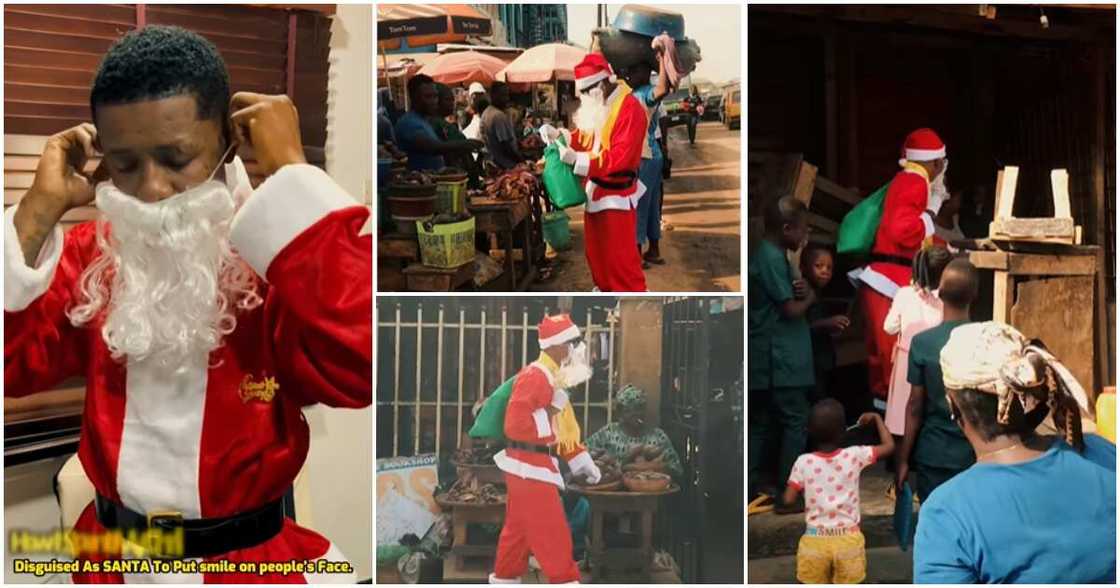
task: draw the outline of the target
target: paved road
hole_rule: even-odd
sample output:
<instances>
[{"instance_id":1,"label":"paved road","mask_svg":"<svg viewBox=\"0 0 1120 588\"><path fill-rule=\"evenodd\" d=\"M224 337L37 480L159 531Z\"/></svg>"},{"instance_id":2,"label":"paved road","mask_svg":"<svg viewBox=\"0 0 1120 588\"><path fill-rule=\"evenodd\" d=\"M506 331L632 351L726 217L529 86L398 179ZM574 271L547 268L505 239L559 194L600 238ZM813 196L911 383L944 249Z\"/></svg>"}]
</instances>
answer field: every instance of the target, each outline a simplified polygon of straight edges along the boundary
<instances>
[{"instance_id":1,"label":"paved road","mask_svg":"<svg viewBox=\"0 0 1120 588\"><path fill-rule=\"evenodd\" d=\"M674 127L670 132L669 151L673 161L673 177L665 183L664 217L675 229L662 235L661 249L667 265L650 267L646 272L647 285L651 291L670 292L707 291L739 291L741 279L740 244L741 222L741 183L740 134L738 130L729 131L716 121L699 125L696 144L689 145L685 126ZM569 210L573 240L573 248L561 254L554 263L555 271L551 280L534 284L531 289L537 291L590 291L593 285L583 252L582 225L583 210L578 208Z\"/></svg>"}]
</instances>

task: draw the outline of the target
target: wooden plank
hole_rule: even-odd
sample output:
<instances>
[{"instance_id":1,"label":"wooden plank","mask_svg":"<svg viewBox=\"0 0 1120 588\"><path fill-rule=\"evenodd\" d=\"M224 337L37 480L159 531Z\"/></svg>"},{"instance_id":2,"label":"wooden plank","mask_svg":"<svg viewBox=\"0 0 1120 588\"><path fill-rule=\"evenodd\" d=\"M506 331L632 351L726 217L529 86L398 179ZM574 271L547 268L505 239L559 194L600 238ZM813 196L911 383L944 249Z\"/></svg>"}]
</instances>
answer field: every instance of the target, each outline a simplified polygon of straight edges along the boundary
<instances>
[{"instance_id":1,"label":"wooden plank","mask_svg":"<svg viewBox=\"0 0 1120 588\"><path fill-rule=\"evenodd\" d=\"M818 175L815 180L815 189L855 207L862 199L858 193L842 186L824 176Z\"/></svg>"},{"instance_id":2,"label":"wooden plank","mask_svg":"<svg viewBox=\"0 0 1120 588\"><path fill-rule=\"evenodd\" d=\"M993 321L1009 324L1011 308L1013 303L1014 289L1013 291L1014 278L1006 272L1000 271L995 271L993 277L994 281L993 300Z\"/></svg>"},{"instance_id":3,"label":"wooden plank","mask_svg":"<svg viewBox=\"0 0 1120 588\"><path fill-rule=\"evenodd\" d=\"M1075 236L1075 226L1072 217L1034 218L997 217L990 225L990 238L1002 237L1013 239L1041 238L1052 237L1063 237L1072 240Z\"/></svg>"},{"instance_id":4,"label":"wooden plank","mask_svg":"<svg viewBox=\"0 0 1120 588\"><path fill-rule=\"evenodd\" d=\"M969 260L979 269L1002 271L1015 276L1095 275L1097 261L1095 256L1079 255L1048 255L1012 253L1000 251L969 251Z\"/></svg>"},{"instance_id":5,"label":"wooden plank","mask_svg":"<svg viewBox=\"0 0 1120 588\"><path fill-rule=\"evenodd\" d=\"M839 227L839 223L816 213L808 212L807 215L808 224L821 230L830 235L835 235L837 232Z\"/></svg>"},{"instance_id":6,"label":"wooden plank","mask_svg":"<svg viewBox=\"0 0 1120 588\"><path fill-rule=\"evenodd\" d=\"M1067 170L1063 169L1056 169L1051 171L1051 184L1054 206L1054 217L1059 218L1072 218L1070 207L1068 184L1069 180Z\"/></svg>"},{"instance_id":7,"label":"wooden plank","mask_svg":"<svg viewBox=\"0 0 1120 588\"><path fill-rule=\"evenodd\" d=\"M793 191L794 198L805 204L806 208L810 208L813 191L813 188L817 174L818 168L808 162L802 161L799 168Z\"/></svg>"},{"instance_id":8,"label":"wooden plank","mask_svg":"<svg viewBox=\"0 0 1120 588\"><path fill-rule=\"evenodd\" d=\"M1011 324L1029 338L1037 338L1043 341L1051 352L1063 362L1087 391L1095 390L1098 384L1094 372L1094 313L1085 311L1093 306L1095 280L1090 276L1077 276L1025 281L1018 285L1017 298L1011 312Z\"/></svg>"},{"instance_id":9,"label":"wooden plank","mask_svg":"<svg viewBox=\"0 0 1120 588\"><path fill-rule=\"evenodd\" d=\"M413 260L419 259L420 254L419 245L416 237L406 238L388 238L383 236L376 241L378 246L377 253L377 258L399 258Z\"/></svg>"},{"instance_id":10,"label":"wooden plank","mask_svg":"<svg viewBox=\"0 0 1120 588\"><path fill-rule=\"evenodd\" d=\"M1019 170L1017 166L1006 166L997 177L997 205L995 219L1005 218L1009 218L1013 216L1014 201L1018 174Z\"/></svg>"}]
</instances>

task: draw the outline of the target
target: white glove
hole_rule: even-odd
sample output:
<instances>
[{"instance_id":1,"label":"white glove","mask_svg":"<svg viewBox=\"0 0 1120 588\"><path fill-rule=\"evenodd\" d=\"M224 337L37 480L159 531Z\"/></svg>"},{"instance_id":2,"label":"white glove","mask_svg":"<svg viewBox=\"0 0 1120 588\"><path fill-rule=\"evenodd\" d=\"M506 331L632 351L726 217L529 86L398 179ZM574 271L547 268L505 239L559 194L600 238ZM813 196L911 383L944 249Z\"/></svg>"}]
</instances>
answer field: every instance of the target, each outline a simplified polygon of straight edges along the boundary
<instances>
[{"instance_id":1,"label":"white glove","mask_svg":"<svg viewBox=\"0 0 1120 588\"><path fill-rule=\"evenodd\" d=\"M573 166L577 160L577 153L574 149L558 143L558 153L562 162Z\"/></svg>"},{"instance_id":2,"label":"white glove","mask_svg":"<svg viewBox=\"0 0 1120 588\"><path fill-rule=\"evenodd\" d=\"M573 472L579 475L583 475L588 485L593 485L598 484L601 479L601 473L599 468L593 462L587 467L581 468L581 472Z\"/></svg>"},{"instance_id":3,"label":"white glove","mask_svg":"<svg viewBox=\"0 0 1120 588\"><path fill-rule=\"evenodd\" d=\"M549 124L543 124L539 130L541 138L546 145L550 144L560 136L560 131L556 128Z\"/></svg>"}]
</instances>

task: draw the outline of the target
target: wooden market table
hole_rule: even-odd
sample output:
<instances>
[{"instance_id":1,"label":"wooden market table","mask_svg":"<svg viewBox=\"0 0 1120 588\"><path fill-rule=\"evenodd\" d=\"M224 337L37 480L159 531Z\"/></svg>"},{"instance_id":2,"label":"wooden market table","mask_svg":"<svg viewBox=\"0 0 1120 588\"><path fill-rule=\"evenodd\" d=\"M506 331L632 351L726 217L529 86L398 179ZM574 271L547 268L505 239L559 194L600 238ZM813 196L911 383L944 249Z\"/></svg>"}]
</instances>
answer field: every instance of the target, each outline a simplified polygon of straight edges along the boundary
<instances>
[{"instance_id":1,"label":"wooden market table","mask_svg":"<svg viewBox=\"0 0 1120 588\"><path fill-rule=\"evenodd\" d=\"M437 498L437 502L445 511L450 510L452 522L452 545L449 555L444 561L444 580L464 582L486 580L492 572L497 551L497 544L481 544L471 543L469 539L468 526L474 524L493 524L501 527L504 522L506 506L505 502L493 504L473 504L444 502Z\"/></svg>"},{"instance_id":2,"label":"wooden market table","mask_svg":"<svg viewBox=\"0 0 1120 588\"><path fill-rule=\"evenodd\" d=\"M587 498L591 513L591 532L588 548L588 558L591 568L593 582L601 582L609 569L619 572L637 569L639 581L648 582L652 579L654 554L653 539L654 517L658 509L660 498L680 491L680 487L674 483L661 492L641 493L623 490L607 491L584 489L575 485L569 486L570 490ZM640 547L613 547L607 544L604 533L604 522L606 515L636 515L639 521Z\"/></svg>"},{"instance_id":3,"label":"wooden market table","mask_svg":"<svg viewBox=\"0 0 1120 588\"><path fill-rule=\"evenodd\" d=\"M475 216L476 233L495 234L504 242L505 262L505 270L502 276L487 284L487 289L495 289L501 291L525 291L535 277L536 271L533 262L532 209L528 200L506 201L476 197L469 200L468 209ZM519 233L523 236L523 253L520 271L514 257L514 236Z\"/></svg>"}]
</instances>

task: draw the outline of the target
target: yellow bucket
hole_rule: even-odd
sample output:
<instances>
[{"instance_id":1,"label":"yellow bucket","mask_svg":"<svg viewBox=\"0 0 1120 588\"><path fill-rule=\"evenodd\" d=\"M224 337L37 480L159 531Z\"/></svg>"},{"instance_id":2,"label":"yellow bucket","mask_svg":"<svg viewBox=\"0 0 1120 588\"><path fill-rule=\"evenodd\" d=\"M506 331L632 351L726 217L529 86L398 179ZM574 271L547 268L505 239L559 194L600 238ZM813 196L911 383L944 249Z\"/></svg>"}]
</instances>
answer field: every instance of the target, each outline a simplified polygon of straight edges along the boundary
<instances>
[{"instance_id":1,"label":"yellow bucket","mask_svg":"<svg viewBox=\"0 0 1120 588\"><path fill-rule=\"evenodd\" d=\"M422 264L426 266L449 269L458 267L473 261L475 256L475 218L471 218L456 223L433 225L430 231L426 229L424 221L416 221Z\"/></svg>"},{"instance_id":2,"label":"yellow bucket","mask_svg":"<svg viewBox=\"0 0 1120 588\"><path fill-rule=\"evenodd\" d=\"M436 197L436 214L464 212L466 208L467 174L454 174L440 175L436 174L434 178L437 184Z\"/></svg>"},{"instance_id":3,"label":"yellow bucket","mask_svg":"<svg viewBox=\"0 0 1120 588\"><path fill-rule=\"evenodd\" d=\"M1105 392L1098 396L1096 404L1097 428L1097 434L1105 438L1114 444L1116 443L1116 419L1117 413L1115 388L1105 388Z\"/></svg>"}]
</instances>

